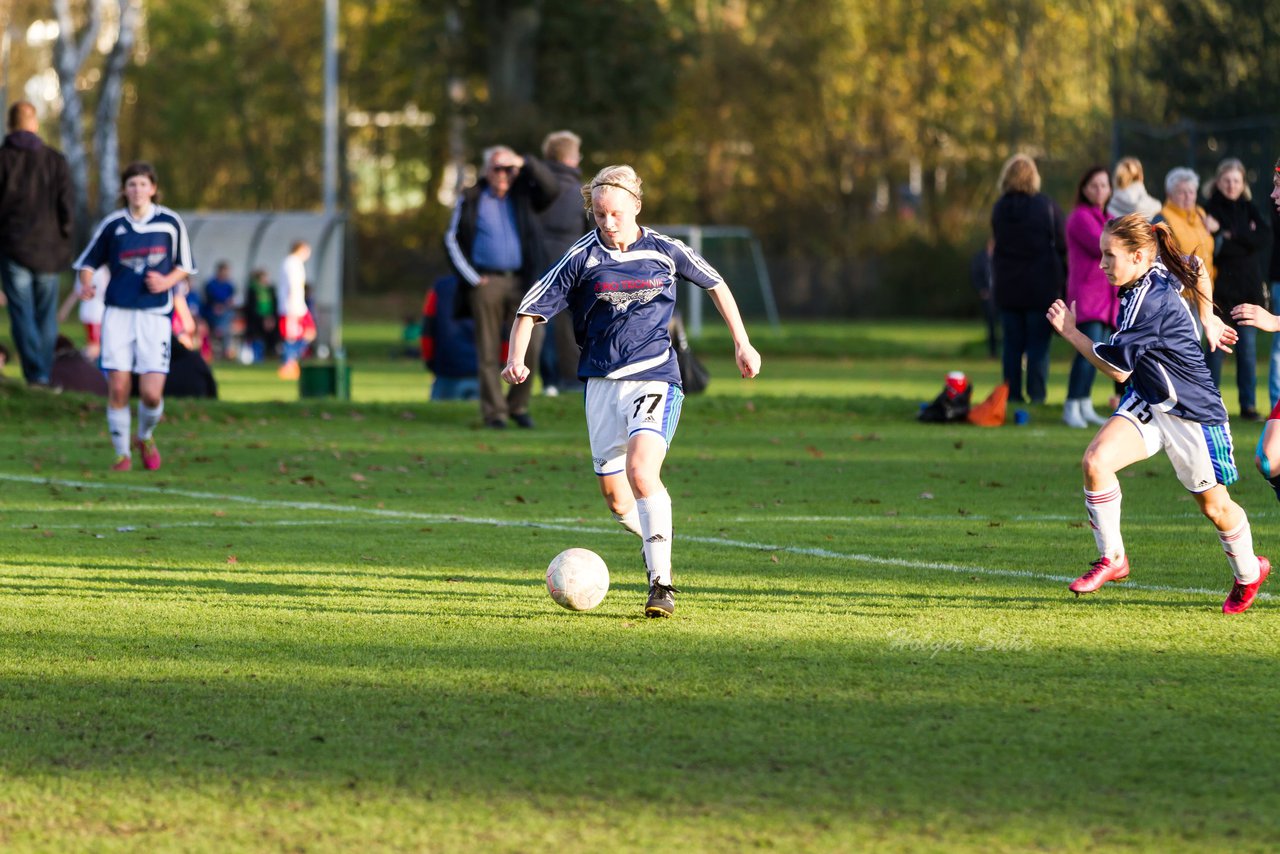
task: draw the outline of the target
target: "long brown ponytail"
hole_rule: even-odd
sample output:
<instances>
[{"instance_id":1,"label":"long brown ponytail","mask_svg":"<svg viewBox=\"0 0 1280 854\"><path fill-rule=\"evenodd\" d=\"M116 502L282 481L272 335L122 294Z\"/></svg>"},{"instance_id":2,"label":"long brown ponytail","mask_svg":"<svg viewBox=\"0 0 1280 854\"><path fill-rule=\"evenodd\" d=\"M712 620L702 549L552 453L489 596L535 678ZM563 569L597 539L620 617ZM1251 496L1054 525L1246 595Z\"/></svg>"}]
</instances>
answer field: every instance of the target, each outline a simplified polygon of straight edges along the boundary
<instances>
[{"instance_id":1,"label":"long brown ponytail","mask_svg":"<svg viewBox=\"0 0 1280 854\"><path fill-rule=\"evenodd\" d=\"M1152 224L1138 212L1111 221L1104 227L1113 239L1129 249L1144 249L1150 252L1162 262L1173 277L1183 285L1185 296L1198 312L1210 297L1199 288L1199 263L1183 252L1169 226L1164 223Z\"/></svg>"}]
</instances>

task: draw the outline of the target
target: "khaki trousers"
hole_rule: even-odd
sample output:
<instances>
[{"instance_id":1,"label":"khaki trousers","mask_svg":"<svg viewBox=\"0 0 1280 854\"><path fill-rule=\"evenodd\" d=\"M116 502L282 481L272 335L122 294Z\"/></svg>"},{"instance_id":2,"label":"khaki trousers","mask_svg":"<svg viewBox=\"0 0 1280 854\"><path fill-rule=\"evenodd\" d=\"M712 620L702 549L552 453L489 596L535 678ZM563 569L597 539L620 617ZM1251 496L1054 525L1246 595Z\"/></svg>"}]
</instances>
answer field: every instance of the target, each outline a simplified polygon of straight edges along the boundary
<instances>
[{"instance_id":1,"label":"khaki trousers","mask_svg":"<svg viewBox=\"0 0 1280 854\"><path fill-rule=\"evenodd\" d=\"M519 276L489 274L487 284L473 287L469 295L475 330L481 415L485 422L506 421L510 416L528 413L532 394L533 376L536 371L546 324L535 325L525 360L533 372L529 379L504 391L505 382L500 378L503 365L503 336L509 331L524 292L523 279Z\"/></svg>"}]
</instances>

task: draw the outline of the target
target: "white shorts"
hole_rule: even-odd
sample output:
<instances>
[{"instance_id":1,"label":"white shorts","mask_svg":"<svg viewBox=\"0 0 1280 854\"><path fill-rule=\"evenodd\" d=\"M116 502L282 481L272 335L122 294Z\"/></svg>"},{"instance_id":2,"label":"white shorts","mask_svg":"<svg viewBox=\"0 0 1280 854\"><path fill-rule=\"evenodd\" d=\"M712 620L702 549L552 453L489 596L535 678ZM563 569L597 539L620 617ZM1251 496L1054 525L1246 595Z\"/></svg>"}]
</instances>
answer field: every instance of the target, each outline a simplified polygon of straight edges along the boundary
<instances>
[{"instance_id":1,"label":"white shorts","mask_svg":"<svg viewBox=\"0 0 1280 854\"><path fill-rule=\"evenodd\" d=\"M101 335L101 365L104 370L129 372L138 374L153 373L168 374L170 359L171 322L168 315L111 306L107 306L104 312Z\"/></svg>"},{"instance_id":2,"label":"white shorts","mask_svg":"<svg viewBox=\"0 0 1280 854\"><path fill-rule=\"evenodd\" d=\"M1131 389L1125 394L1115 414L1127 420L1137 428L1146 446L1148 458L1163 449L1170 460L1180 482L1192 493L1202 493L1219 484L1227 486L1237 482L1239 475L1233 457L1233 447L1229 424L1206 425L1153 409Z\"/></svg>"},{"instance_id":3,"label":"white shorts","mask_svg":"<svg viewBox=\"0 0 1280 854\"><path fill-rule=\"evenodd\" d=\"M624 472L628 441L634 434L648 431L660 436L668 447L676 431L684 396L678 385L662 381L622 380L592 377L587 379L585 394L585 407L594 469L597 475L612 475Z\"/></svg>"}]
</instances>

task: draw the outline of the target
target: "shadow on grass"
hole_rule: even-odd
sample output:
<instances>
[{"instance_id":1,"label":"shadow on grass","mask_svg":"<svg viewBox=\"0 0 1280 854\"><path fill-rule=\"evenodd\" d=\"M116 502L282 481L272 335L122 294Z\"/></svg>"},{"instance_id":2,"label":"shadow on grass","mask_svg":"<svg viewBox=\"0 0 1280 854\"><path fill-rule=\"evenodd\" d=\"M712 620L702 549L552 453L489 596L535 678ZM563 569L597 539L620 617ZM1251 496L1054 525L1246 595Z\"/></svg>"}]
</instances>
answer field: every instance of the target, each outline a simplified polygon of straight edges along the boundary
<instances>
[{"instance_id":1,"label":"shadow on grass","mask_svg":"<svg viewBox=\"0 0 1280 854\"><path fill-rule=\"evenodd\" d=\"M304 639L212 640L137 635L126 640L71 631L37 636L5 635L6 654L16 660L46 660L59 672L1 675L0 770L8 777L109 773L144 778L150 786L188 785L201 779L263 784L279 777L425 797L453 793L494 800L586 795L621 808L658 799L695 810L751 804L768 815L870 817L900 815L927 823L951 813L980 828L1027 817L1056 825L1262 844L1280 830L1275 812L1250 812L1248 822L1205 823L1205 816L1243 808L1238 792L1269 792L1280 780L1280 754L1267 723L1275 692L1256 686L1277 676L1273 657L1253 655L1167 657L1129 650L1025 649L1003 654L965 646L905 648L893 638L855 643L724 643L712 648L683 648L659 636L602 639L572 634L459 640L442 631L421 641L345 642L323 634ZM1204 678L1229 666L1220 682Z\"/></svg>"}]
</instances>

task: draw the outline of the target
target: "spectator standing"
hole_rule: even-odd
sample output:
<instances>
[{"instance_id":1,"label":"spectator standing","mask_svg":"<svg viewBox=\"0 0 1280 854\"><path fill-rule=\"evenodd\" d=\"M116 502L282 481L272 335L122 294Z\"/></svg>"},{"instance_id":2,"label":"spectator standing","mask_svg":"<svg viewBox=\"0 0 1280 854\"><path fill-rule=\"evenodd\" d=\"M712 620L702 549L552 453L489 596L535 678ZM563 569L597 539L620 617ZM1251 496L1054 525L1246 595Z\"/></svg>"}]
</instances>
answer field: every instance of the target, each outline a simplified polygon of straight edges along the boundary
<instances>
[{"instance_id":1,"label":"spectator standing","mask_svg":"<svg viewBox=\"0 0 1280 854\"><path fill-rule=\"evenodd\" d=\"M256 363L263 360L267 352L273 351L277 317L275 290L268 278L265 270L259 268L252 271L246 291L243 307L245 328L245 347L241 353L241 361L247 364Z\"/></svg>"},{"instance_id":2,"label":"spectator standing","mask_svg":"<svg viewBox=\"0 0 1280 854\"><path fill-rule=\"evenodd\" d=\"M1100 267L1101 255L1100 242L1106 220L1104 210L1111 191L1110 178L1105 167L1097 166L1086 170L1078 183L1075 205L1066 225L1068 264L1067 270L1066 303L1075 313L1076 327L1095 344L1108 340L1115 329L1119 304L1116 289L1110 285ZM1094 410L1091 395L1096 369L1083 354L1077 353L1070 371L1063 420L1068 426L1082 429L1091 424L1099 425L1107 421Z\"/></svg>"},{"instance_id":3,"label":"spectator standing","mask_svg":"<svg viewBox=\"0 0 1280 854\"><path fill-rule=\"evenodd\" d=\"M1133 157L1125 157L1118 162L1114 171L1113 192L1105 210L1109 218L1117 218L1132 213L1138 213L1150 221L1160 212L1161 203L1149 194L1144 185L1144 171L1140 161Z\"/></svg>"},{"instance_id":4,"label":"spectator standing","mask_svg":"<svg viewBox=\"0 0 1280 854\"><path fill-rule=\"evenodd\" d=\"M481 414L486 427L505 429L508 418L525 429L535 426L529 411L531 383L514 384L504 396L500 373L502 334L514 320L516 309L529 285L547 266L537 215L551 206L561 190L554 174L534 155L521 156L508 146L495 146L484 151L484 178L463 192L453 214L444 239L449 260L462 284L458 291L459 311L474 318ZM537 365L543 332L539 326L529 342L528 359Z\"/></svg>"},{"instance_id":5,"label":"spectator standing","mask_svg":"<svg viewBox=\"0 0 1280 854\"><path fill-rule=\"evenodd\" d=\"M985 324L987 345L989 356L994 359L999 355L997 330L998 314L994 299L992 285L992 254L994 247L994 239L989 237L984 246L974 253L970 261L970 282L979 299Z\"/></svg>"},{"instance_id":6,"label":"spectator standing","mask_svg":"<svg viewBox=\"0 0 1280 854\"><path fill-rule=\"evenodd\" d=\"M561 190L554 202L539 215L544 237L544 254L551 263L562 257L579 238L594 226L582 205L579 190L582 184L581 161L581 139L571 131L561 130L549 134L542 143L542 151L547 167L555 176ZM583 385L577 374L579 351L574 335L572 315L562 311L549 325L540 361L540 373L547 394L581 389Z\"/></svg>"},{"instance_id":7,"label":"spectator standing","mask_svg":"<svg viewBox=\"0 0 1280 854\"><path fill-rule=\"evenodd\" d=\"M1241 304L1266 305L1269 294L1265 279L1272 238L1269 219L1264 217L1252 202L1242 161L1228 157L1219 164L1212 193L1205 207L1206 212L1219 223L1215 256L1217 276L1214 286L1214 303L1223 316L1230 316L1231 308ZM1238 398L1241 419L1255 421L1262 420L1256 408L1256 327L1243 326L1238 329L1239 340L1235 350ZM1218 351L1212 351L1208 360L1214 383L1220 386L1224 355Z\"/></svg>"},{"instance_id":8,"label":"spectator standing","mask_svg":"<svg viewBox=\"0 0 1280 854\"><path fill-rule=\"evenodd\" d=\"M1185 167L1176 167L1169 172L1165 180L1166 201L1154 222L1165 222L1171 229L1179 247L1184 254L1197 256L1211 282L1216 281L1217 272L1214 263L1214 234L1219 228L1218 222L1197 204L1200 177L1192 170Z\"/></svg>"},{"instance_id":9,"label":"spectator standing","mask_svg":"<svg viewBox=\"0 0 1280 854\"><path fill-rule=\"evenodd\" d=\"M995 300L1001 312L1003 340L1003 376L1009 387L1011 402L1044 403L1049 365L1049 349L1052 332L1046 313L1050 305L1061 296L1065 274L1066 244L1062 212L1054 201L1040 192L1040 176L1033 160L1027 155L1017 154L1003 165L999 183L1002 194L994 206L991 219L994 244L992 263ZM1026 360L1026 397L1023 396L1023 356Z\"/></svg>"},{"instance_id":10,"label":"spectator standing","mask_svg":"<svg viewBox=\"0 0 1280 854\"><path fill-rule=\"evenodd\" d=\"M217 264L215 274L205 285L202 312L208 327L214 356L218 358L233 358L232 343L233 324L236 316L235 295L235 286L230 276L230 265L223 260Z\"/></svg>"},{"instance_id":11,"label":"spectator standing","mask_svg":"<svg viewBox=\"0 0 1280 854\"><path fill-rule=\"evenodd\" d=\"M34 105L21 100L10 107L7 115L9 132L0 146L0 284L7 300L12 334L27 384L37 387L50 386L57 332L59 272L65 269L71 256L71 236L73 224L72 193L69 165L61 153L44 144L37 133L39 125Z\"/></svg>"},{"instance_id":12,"label":"spectator standing","mask_svg":"<svg viewBox=\"0 0 1280 854\"><path fill-rule=\"evenodd\" d=\"M282 380L297 380L300 375L299 361L306 346L305 329L308 310L306 299L306 270L305 265L311 254L311 247L306 241L298 240L291 245L290 251L283 261L276 284L277 296L278 328L282 343L282 362L277 374Z\"/></svg>"}]
</instances>

